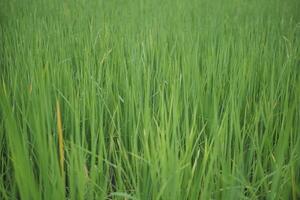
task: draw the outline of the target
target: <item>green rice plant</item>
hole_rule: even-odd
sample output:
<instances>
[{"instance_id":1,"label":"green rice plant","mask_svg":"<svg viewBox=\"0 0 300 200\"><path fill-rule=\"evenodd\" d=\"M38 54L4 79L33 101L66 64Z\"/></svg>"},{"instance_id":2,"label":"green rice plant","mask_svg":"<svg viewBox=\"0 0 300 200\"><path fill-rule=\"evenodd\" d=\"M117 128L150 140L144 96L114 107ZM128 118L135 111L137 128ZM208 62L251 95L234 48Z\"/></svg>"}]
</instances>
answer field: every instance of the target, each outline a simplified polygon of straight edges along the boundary
<instances>
[{"instance_id":1,"label":"green rice plant","mask_svg":"<svg viewBox=\"0 0 300 200\"><path fill-rule=\"evenodd\" d=\"M300 2L296 0L247 0L163 0L89 0L34 0L2 0L0 6L0 199L21 199L28 200L51 199L161 199L300 199Z\"/></svg>"}]
</instances>

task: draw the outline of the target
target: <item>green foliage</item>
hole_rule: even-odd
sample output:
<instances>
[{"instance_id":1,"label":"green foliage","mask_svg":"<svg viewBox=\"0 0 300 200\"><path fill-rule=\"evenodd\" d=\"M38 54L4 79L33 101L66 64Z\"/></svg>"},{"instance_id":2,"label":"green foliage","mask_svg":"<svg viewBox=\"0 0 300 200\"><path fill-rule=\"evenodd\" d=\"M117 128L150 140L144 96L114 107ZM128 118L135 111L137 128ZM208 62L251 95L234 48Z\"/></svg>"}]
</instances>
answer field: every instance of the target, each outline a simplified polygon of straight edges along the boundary
<instances>
[{"instance_id":1,"label":"green foliage","mask_svg":"<svg viewBox=\"0 0 300 200\"><path fill-rule=\"evenodd\" d=\"M179 0L42 0L3 0L0 5L0 199L21 199L28 200L51 199L181 199L300 199L300 1L296 0L191 0L187 1ZM64 146L60 145L60 132L62 132ZM62 130L57 125L61 120ZM55 105L60 105L59 113Z\"/></svg>"}]
</instances>

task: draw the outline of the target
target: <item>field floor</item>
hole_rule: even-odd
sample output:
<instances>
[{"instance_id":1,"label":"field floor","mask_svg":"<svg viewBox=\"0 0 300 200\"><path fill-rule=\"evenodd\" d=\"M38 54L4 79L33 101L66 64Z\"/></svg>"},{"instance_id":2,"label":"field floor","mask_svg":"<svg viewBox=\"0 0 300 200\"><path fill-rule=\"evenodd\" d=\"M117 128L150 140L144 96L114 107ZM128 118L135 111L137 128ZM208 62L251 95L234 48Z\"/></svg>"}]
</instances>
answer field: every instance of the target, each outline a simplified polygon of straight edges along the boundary
<instances>
[{"instance_id":1,"label":"field floor","mask_svg":"<svg viewBox=\"0 0 300 200\"><path fill-rule=\"evenodd\" d=\"M0 0L0 200L81 200L85 199L148 200L237 200L241 199L300 200L300 0Z\"/></svg>"}]
</instances>

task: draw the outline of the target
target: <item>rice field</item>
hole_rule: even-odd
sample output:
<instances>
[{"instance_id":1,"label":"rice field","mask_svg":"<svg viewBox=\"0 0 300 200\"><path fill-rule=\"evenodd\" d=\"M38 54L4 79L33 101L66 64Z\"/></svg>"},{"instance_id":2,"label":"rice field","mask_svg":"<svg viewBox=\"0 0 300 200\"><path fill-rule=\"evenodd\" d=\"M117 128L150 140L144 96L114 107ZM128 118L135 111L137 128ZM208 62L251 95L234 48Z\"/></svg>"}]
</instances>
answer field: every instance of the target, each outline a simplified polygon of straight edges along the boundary
<instances>
[{"instance_id":1,"label":"rice field","mask_svg":"<svg viewBox=\"0 0 300 200\"><path fill-rule=\"evenodd\" d=\"M0 0L0 199L7 200L119 199L152 200L264 199L271 200L300 199L300 0L294 0L76 0Z\"/></svg>"}]
</instances>

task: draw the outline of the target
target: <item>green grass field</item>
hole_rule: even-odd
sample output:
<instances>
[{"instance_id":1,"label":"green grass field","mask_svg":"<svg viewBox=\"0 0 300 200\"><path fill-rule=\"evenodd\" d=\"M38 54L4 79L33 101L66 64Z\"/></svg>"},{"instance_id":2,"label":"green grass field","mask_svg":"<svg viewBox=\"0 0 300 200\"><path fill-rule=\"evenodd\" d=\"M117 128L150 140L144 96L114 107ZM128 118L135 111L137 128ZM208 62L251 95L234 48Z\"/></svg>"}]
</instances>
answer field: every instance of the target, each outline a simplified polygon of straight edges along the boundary
<instances>
[{"instance_id":1,"label":"green grass field","mask_svg":"<svg viewBox=\"0 0 300 200\"><path fill-rule=\"evenodd\" d=\"M0 200L120 199L162 200L275 199L300 200L300 0L91 0L0 0Z\"/></svg>"}]
</instances>

